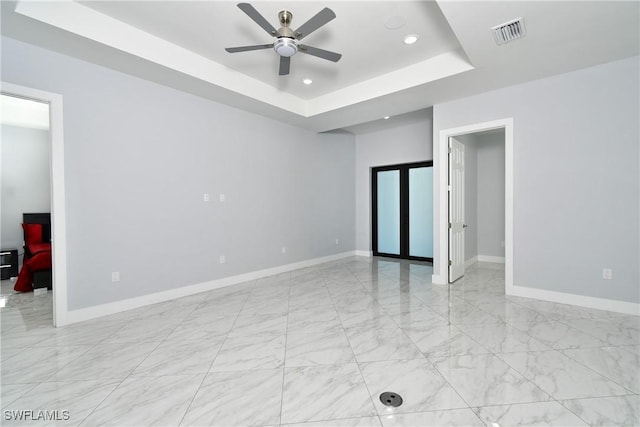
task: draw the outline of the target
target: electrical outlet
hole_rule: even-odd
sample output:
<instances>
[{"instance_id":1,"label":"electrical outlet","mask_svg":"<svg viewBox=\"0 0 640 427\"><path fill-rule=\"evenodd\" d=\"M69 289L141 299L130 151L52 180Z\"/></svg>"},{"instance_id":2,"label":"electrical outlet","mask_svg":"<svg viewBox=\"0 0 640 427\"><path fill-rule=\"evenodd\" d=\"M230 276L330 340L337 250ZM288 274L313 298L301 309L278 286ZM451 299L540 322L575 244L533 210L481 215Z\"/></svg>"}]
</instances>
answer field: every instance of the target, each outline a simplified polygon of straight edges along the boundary
<instances>
[{"instance_id":1,"label":"electrical outlet","mask_svg":"<svg viewBox=\"0 0 640 427\"><path fill-rule=\"evenodd\" d=\"M219 197L220 202L225 202L226 198L225 194L220 194Z\"/></svg>"},{"instance_id":2,"label":"electrical outlet","mask_svg":"<svg viewBox=\"0 0 640 427\"><path fill-rule=\"evenodd\" d=\"M613 272L612 269L608 268L604 268L602 271L602 278L606 280L612 280L612 276Z\"/></svg>"},{"instance_id":3,"label":"electrical outlet","mask_svg":"<svg viewBox=\"0 0 640 427\"><path fill-rule=\"evenodd\" d=\"M338 245L339 245L339 239L335 239L335 244Z\"/></svg>"},{"instance_id":4,"label":"electrical outlet","mask_svg":"<svg viewBox=\"0 0 640 427\"><path fill-rule=\"evenodd\" d=\"M208 202L210 199L210 195L208 193L204 193L206 194L203 194L203 200L204 202Z\"/></svg>"},{"instance_id":5,"label":"electrical outlet","mask_svg":"<svg viewBox=\"0 0 640 427\"><path fill-rule=\"evenodd\" d=\"M287 249L286 247L282 247L281 252L283 253L281 254L285 254L287 250Z\"/></svg>"},{"instance_id":6,"label":"electrical outlet","mask_svg":"<svg viewBox=\"0 0 640 427\"><path fill-rule=\"evenodd\" d=\"M111 278L112 282L119 282L120 280L120 273L118 272L112 272L111 274Z\"/></svg>"},{"instance_id":7,"label":"electrical outlet","mask_svg":"<svg viewBox=\"0 0 640 427\"><path fill-rule=\"evenodd\" d=\"M226 257L223 255L222 254L219 258L219 263L221 264L225 264L226 262Z\"/></svg>"}]
</instances>

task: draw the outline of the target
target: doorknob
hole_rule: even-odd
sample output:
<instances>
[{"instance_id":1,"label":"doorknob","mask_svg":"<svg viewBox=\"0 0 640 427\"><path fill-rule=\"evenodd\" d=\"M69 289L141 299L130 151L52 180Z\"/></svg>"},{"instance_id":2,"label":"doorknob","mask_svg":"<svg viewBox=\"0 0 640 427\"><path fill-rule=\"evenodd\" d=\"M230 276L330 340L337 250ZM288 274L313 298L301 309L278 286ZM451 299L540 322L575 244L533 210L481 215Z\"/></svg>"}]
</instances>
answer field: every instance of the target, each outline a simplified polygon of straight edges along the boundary
<instances>
[{"instance_id":1,"label":"doorknob","mask_svg":"<svg viewBox=\"0 0 640 427\"><path fill-rule=\"evenodd\" d=\"M469 226L467 224L463 224L463 228L467 228Z\"/></svg>"}]
</instances>

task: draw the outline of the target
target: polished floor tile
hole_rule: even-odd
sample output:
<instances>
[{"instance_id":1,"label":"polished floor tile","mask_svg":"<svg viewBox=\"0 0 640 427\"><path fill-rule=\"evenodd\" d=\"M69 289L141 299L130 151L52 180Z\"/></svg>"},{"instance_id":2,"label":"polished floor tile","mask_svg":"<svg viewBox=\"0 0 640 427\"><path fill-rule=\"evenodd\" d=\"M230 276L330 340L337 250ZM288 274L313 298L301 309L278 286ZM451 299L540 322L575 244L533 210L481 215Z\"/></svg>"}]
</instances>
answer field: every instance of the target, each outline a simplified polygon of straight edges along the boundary
<instances>
[{"instance_id":1,"label":"polished floor tile","mask_svg":"<svg viewBox=\"0 0 640 427\"><path fill-rule=\"evenodd\" d=\"M204 374L196 375L165 376L155 377L130 377L126 379L83 421L82 426L94 426L98 425L115 426L140 426L177 425L183 417L196 391L202 382Z\"/></svg>"},{"instance_id":2,"label":"polished floor tile","mask_svg":"<svg viewBox=\"0 0 640 427\"><path fill-rule=\"evenodd\" d=\"M19 407L35 411L60 411L57 420L48 422L40 420L4 420L3 425L53 425L78 426L121 382L117 380L110 380L98 381L51 382L40 383L19 398ZM67 416L61 412L67 410Z\"/></svg>"},{"instance_id":3,"label":"polished floor tile","mask_svg":"<svg viewBox=\"0 0 640 427\"><path fill-rule=\"evenodd\" d=\"M448 357L435 362L435 366L445 378L458 392L470 406L482 406L545 401L550 400L550 396L493 354L480 354Z\"/></svg>"},{"instance_id":4,"label":"polished floor tile","mask_svg":"<svg viewBox=\"0 0 640 427\"><path fill-rule=\"evenodd\" d=\"M558 402L552 401L547 402L541 402L481 407L475 410L478 415L487 426L499 426L503 427L514 426L538 426L543 427L556 425L557 426L587 426L588 424Z\"/></svg>"},{"instance_id":5,"label":"polished floor tile","mask_svg":"<svg viewBox=\"0 0 640 427\"><path fill-rule=\"evenodd\" d=\"M69 418L50 425L255 426L361 427L368 426L639 426L640 409L640 317L504 295L504 266L482 262L470 267L463 278L450 286L430 284L431 265L392 259L351 257L59 328L52 328L52 294L14 294L9 280L0 283L6 306L0 310L0 386L3 415L22 410L69 410ZM385 406L379 398L384 391L399 393L405 402L397 408ZM49 425L15 420L4 417L2 425Z\"/></svg>"},{"instance_id":6,"label":"polished floor tile","mask_svg":"<svg viewBox=\"0 0 640 427\"><path fill-rule=\"evenodd\" d=\"M214 372L229 371L236 371L252 369L269 369L282 367L284 363L285 349L285 335L245 335L234 337L228 336L210 368Z\"/></svg>"},{"instance_id":7,"label":"polished floor tile","mask_svg":"<svg viewBox=\"0 0 640 427\"><path fill-rule=\"evenodd\" d=\"M360 367L366 384L379 415L390 415L396 413L407 413L468 407L462 399L427 359L414 359L412 360L400 360L364 363ZM403 404L396 408L383 405L379 397L385 391L391 391L400 395L403 400Z\"/></svg>"},{"instance_id":8,"label":"polished floor tile","mask_svg":"<svg viewBox=\"0 0 640 427\"><path fill-rule=\"evenodd\" d=\"M331 366L316 366L285 369L284 384L282 399L282 424L336 419L364 417L376 414L366 386L357 363Z\"/></svg>"},{"instance_id":9,"label":"polished floor tile","mask_svg":"<svg viewBox=\"0 0 640 427\"><path fill-rule=\"evenodd\" d=\"M282 369L261 370L209 373L202 384L182 421L181 426L249 426L278 425L280 421L280 414L282 391L283 373Z\"/></svg>"},{"instance_id":10,"label":"polished floor tile","mask_svg":"<svg viewBox=\"0 0 640 427\"><path fill-rule=\"evenodd\" d=\"M640 425L640 396L636 395L632 395L583 399L567 400L560 402L566 407L585 421L588 425L595 426L636 426Z\"/></svg>"},{"instance_id":11,"label":"polished floor tile","mask_svg":"<svg viewBox=\"0 0 640 427\"><path fill-rule=\"evenodd\" d=\"M63 370L71 362L76 362L93 347L89 346L62 346L60 347L46 347L36 350L33 348L29 348L2 361L1 381L3 385L7 384L24 383L37 383L49 380Z\"/></svg>"},{"instance_id":12,"label":"polished floor tile","mask_svg":"<svg viewBox=\"0 0 640 427\"><path fill-rule=\"evenodd\" d=\"M421 353L415 344L400 328L384 326L386 327L374 327L350 328L346 330L348 338L356 358L358 362L410 359L423 357ZM392 321L390 325L396 326Z\"/></svg>"},{"instance_id":13,"label":"polished floor tile","mask_svg":"<svg viewBox=\"0 0 640 427\"><path fill-rule=\"evenodd\" d=\"M506 324L463 325L459 328L477 342L482 344L485 348L494 353L533 351L550 350L551 348L547 345L527 334L505 323Z\"/></svg>"},{"instance_id":14,"label":"polished floor tile","mask_svg":"<svg viewBox=\"0 0 640 427\"><path fill-rule=\"evenodd\" d=\"M489 353L490 351L468 335L464 333L461 329L453 325L437 326L429 328L416 328L415 326L407 328L403 328L403 330L424 354L431 359L469 354L482 354Z\"/></svg>"},{"instance_id":15,"label":"polished floor tile","mask_svg":"<svg viewBox=\"0 0 640 427\"><path fill-rule=\"evenodd\" d=\"M158 342L144 342L139 344L129 343L115 343L97 344L65 366L55 372L54 377L56 381L86 380L105 379L125 379L148 355L152 353L159 344Z\"/></svg>"},{"instance_id":16,"label":"polished floor tile","mask_svg":"<svg viewBox=\"0 0 640 427\"><path fill-rule=\"evenodd\" d=\"M578 398L608 396L628 394L630 392L614 382L568 357L559 351L545 351L543 352L511 353L500 354L500 357L521 374L557 400Z\"/></svg>"},{"instance_id":17,"label":"polished floor tile","mask_svg":"<svg viewBox=\"0 0 640 427\"><path fill-rule=\"evenodd\" d=\"M171 341L166 341L162 343L139 364L136 369L132 372L131 376L151 376L174 375L203 374L208 372L224 340L224 337L218 337L203 341L185 341L178 344Z\"/></svg>"},{"instance_id":18,"label":"polished floor tile","mask_svg":"<svg viewBox=\"0 0 640 427\"><path fill-rule=\"evenodd\" d=\"M557 321L544 321L546 322L522 323L520 322L512 324L513 327L522 331L548 346L554 349L583 348L601 347L609 344L594 336L572 327L567 324Z\"/></svg>"},{"instance_id":19,"label":"polished floor tile","mask_svg":"<svg viewBox=\"0 0 640 427\"><path fill-rule=\"evenodd\" d=\"M35 387L37 385L34 383L12 384L4 384L4 382L0 388L0 409L3 409L14 402L17 399Z\"/></svg>"},{"instance_id":20,"label":"polished floor tile","mask_svg":"<svg viewBox=\"0 0 640 427\"><path fill-rule=\"evenodd\" d=\"M378 417L362 417L360 418L352 418L328 420L309 422L304 423L282 424L283 427L326 427L330 426L333 427L383 427Z\"/></svg>"},{"instance_id":21,"label":"polished floor tile","mask_svg":"<svg viewBox=\"0 0 640 427\"><path fill-rule=\"evenodd\" d=\"M398 414L381 416L383 427L419 426L428 427L440 427L444 426L453 427L476 427L474 426L484 427L485 425L471 409L460 409L439 411L435 411L407 414Z\"/></svg>"},{"instance_id":22,"label":"polished floor tile","mask_svg":"<svg viewBox=\"0 0 640 427\"><path fill-rule=\"evenodd\" d=\"M350 363L355 362L355 356L343 331L338 332L315 334L287 334L285 365L287 367L340 364Z\"/></svg>"},{"instance_id":23,"label":"polished floor tile","mask_svg":"<svg viewBox=\"0 0 640 427\"><path fill-rule=\"evenodd\" d=\"M640 393L640 374L638 368L640 365L640 358L638 354L638 347L603 347L601 348L577 349L562 350L564 354L619 384L634 393Z\"/></svg>"}]
</instances>

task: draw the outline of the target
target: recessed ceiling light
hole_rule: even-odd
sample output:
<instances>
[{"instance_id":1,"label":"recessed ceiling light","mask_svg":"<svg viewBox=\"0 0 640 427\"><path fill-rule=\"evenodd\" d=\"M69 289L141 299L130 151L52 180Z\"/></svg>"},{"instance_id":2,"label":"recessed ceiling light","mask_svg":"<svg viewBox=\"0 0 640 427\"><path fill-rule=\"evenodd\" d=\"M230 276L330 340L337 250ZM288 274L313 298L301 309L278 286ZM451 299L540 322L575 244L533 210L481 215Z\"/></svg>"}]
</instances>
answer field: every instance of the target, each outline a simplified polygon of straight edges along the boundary
<instances>
[{"instance_id":1,"label":"recessed ceiling light","mask_svg":"<svg viewBox=\"0 0 640 427\"><path fill-rule=\"evenodd\" d=\"M386 120L390 118L390 116L384 116L384 117L382 118Z\"/></svg>"},{"instance_id":2,"label":"recessed ceiling light","mask_svg":"<svg viewBox=\"0 0 640 427\"><path fill-rule=\"evenodd\" d=\"M408 45L414 44L418 39L418 36L414 34L410 35L407 35L404 39L404 43Z\"/></svg>"},{"instance_id":3,"label":"recessed ceiling light","mask_svg":"<svg viewBox=\"0 0 640 427\"><path fill-rule=\"evenodd\" d=\"M313 81L311 79L307 78L306 77L303 81L303 82L305 85L309 85L312 84Z\"/></svg>"},{"instance_id":4,"label":"recessed ceiling light","mask_svg":"<svg viewBox=\"0 0 640 427\"><path fill-rule=\"evenodd\" d=\"M402 16L390 16L385 23L385 27L390 30L394 30L402 28L406 23L406 19Z\"/></svg>"}]
</instances>

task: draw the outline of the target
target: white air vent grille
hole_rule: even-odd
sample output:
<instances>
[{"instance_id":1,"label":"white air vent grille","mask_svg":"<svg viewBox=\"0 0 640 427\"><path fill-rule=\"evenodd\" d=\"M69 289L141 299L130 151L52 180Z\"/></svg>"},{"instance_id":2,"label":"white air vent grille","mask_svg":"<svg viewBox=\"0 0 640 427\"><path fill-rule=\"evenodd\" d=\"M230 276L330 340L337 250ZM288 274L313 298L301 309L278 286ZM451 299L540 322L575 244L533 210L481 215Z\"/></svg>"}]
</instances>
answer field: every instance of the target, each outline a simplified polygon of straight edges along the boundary
<instances>
[{"instance_id":1,"label":"white air vent grille","mask_svg":"<svg viewBox=\"0 0 640 427\"><path fill-rule=\"evenodd\" d=\"M493 26L492 31L497 45L501 45L523 37L527 34L526 33L523 18L518 18L516 19L494 27Z\"/></svg>"}]
</instances>

